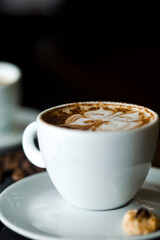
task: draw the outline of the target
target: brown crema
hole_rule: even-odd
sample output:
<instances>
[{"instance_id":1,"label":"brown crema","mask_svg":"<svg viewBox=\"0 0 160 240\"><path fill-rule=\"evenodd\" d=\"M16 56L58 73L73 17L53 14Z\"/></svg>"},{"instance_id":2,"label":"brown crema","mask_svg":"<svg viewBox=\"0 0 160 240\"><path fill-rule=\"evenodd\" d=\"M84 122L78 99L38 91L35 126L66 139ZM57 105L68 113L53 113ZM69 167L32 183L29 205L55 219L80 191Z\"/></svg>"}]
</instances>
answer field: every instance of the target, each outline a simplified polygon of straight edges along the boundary
<instances>
[{"instance_id":1,"label":"brown crema","mask_svg":"<svg viewBox=\"0 0 160 240\"><path fill-rule=\"evenodd\" d=\"M151 122L155 117L154 113L147 108L136 105L127 104L123 103L97 102L90 102L86 103L78 103L68 104L51 109L43 113L41 117L42 120L50 124L65 128L84 130L97 131L119 131L132 129L143 126Z\"/></svg>"}]
</instances>

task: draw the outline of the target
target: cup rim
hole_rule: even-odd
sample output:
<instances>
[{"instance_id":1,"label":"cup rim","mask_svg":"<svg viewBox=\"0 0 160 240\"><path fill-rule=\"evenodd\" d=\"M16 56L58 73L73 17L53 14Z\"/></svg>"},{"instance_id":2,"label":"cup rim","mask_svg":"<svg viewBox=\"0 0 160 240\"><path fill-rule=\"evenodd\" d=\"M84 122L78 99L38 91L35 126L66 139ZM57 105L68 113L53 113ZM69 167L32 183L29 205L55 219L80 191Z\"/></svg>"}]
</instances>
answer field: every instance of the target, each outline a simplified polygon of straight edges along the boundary
<instances>
[{"instance_id":1,"label":"cup rim","mask_svg":"<svg viewBox=\"0 0 160 240\"><path fill-rule=\"evenodd\" d=\"M86 134L84 133L91 134L112 134L132 132L139 131L153 125L157 122L159 122L159 116L156 112L149 108L141 105L129 103L112 101L104 101L100 100L102 101L86 101L74 102L62 104L55 106L49 108L44 110L38 114L37 118L37 122L40 122L51 128L56 129L60 131L72 132L77 133ZM98 103L100 102L108 104L116 104L136 107L141 108L143 108L147 110L154 115L154 119L150 122L142 126L135 128L126 130L116 131L89 131L85 130L83 131L79 129L74 129L66 128L51 124L43 120L41 117L43 114L50 110L62 107L65 107L66 105L81 104L87 104Z\"/></svg>"},{"instance_id":2,"label":"cup rim","mask_svg":"<svg viewBox=\"0 0 160 240\"><path fill-rule=\"evenodd\" d=\"M9 86L17 82L21 79L22 75L22 71L21 71L20 67L19 67L15 64L10 62L4 61L0 61L0 77L4 77L4 78L6 77L7 78L6 82L8 83L0 86L3 86L1 87Z\"/></svg>"}]
</instances>

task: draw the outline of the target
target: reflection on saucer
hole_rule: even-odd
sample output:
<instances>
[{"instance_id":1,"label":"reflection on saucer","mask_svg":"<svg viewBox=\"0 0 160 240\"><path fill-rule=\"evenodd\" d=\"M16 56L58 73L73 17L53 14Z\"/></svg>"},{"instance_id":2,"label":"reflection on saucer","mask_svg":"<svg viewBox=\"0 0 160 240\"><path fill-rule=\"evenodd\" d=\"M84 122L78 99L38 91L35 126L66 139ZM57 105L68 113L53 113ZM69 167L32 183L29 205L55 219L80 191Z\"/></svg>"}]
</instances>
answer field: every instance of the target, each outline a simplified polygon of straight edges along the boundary
<instances>
[{"instance_id":1,"label":"reflection on saucer","mask_svg":"<svg viewBox=\"0 0 160 240\"><path fill-rule=\"evenodd\" d=\"M1 134L0 135L0 152L1 152L5 149L6 149L17 146L17 145L21 145L23 132L26 126L33 121L35 121L37 116L39 112L40 111L28 108L19 108L17 111L16 115L15 113L15 119L11 130L12 131Z\"/></svg>"}]
</instances>

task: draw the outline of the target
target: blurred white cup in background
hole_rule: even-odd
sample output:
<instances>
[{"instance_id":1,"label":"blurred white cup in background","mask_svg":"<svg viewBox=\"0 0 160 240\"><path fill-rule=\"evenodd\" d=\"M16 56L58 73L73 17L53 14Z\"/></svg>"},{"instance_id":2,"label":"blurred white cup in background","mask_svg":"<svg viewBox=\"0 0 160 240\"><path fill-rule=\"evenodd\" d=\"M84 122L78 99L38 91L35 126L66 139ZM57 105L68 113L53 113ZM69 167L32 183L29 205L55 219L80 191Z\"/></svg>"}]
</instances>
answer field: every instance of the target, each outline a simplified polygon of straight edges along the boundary
<instances>
[{"instance_id":1,"label":"blurred white cup in background","mask_svg":"<svg viewBox=\"0 0 160 240\"><path fill-rule=\"evenodd\" d=\"M22 73L19 67L13 64L8 62L4 62L0 61L0 134L6 133L7 132L11 129L14 117L14 115L20 103L21 95L20 87L21 83Z\"/></svg>"}]
</instances>

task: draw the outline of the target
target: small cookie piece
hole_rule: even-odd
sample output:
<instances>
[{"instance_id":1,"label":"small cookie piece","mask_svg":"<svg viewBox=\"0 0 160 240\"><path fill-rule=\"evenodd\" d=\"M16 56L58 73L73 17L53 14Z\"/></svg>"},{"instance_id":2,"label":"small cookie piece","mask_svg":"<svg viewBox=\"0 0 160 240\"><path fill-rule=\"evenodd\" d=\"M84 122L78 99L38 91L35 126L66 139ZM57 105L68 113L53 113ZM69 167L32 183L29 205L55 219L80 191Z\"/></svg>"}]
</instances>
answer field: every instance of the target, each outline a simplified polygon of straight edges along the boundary
<instances>
[{"instance_id":1,"label":"small cookie piece","mask_svg":"<svg viewBox=\"0 0 160 240\"><path fill-rule=\"evenodd\" d=\"M144 208L138 209L140 210L134 209L130 210L125 214L122 222L122 226L125 232L130 235L141 235L148 234L157 230L159 226L159 222L158 218L155 214L150 212L146 209Z\"/></svg>"}]
</instances>

